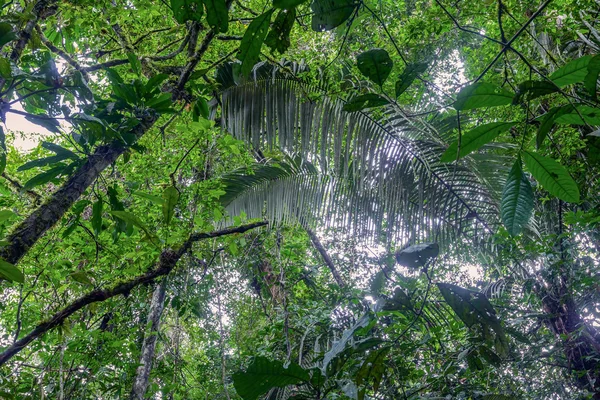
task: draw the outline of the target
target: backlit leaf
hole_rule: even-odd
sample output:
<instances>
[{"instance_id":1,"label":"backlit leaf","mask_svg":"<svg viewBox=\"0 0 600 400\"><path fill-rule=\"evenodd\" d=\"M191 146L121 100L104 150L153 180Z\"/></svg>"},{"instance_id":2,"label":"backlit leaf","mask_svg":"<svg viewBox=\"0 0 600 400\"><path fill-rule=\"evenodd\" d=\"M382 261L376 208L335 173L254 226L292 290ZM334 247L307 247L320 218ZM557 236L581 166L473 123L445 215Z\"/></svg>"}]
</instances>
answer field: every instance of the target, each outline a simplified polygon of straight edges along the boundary
<instances>
[{"instance_id":1,"label":"backlit leaf","mask_svg":"<svg viewBox=\"0 0 600 400\"><path fill-rule=\"evenodd\" d=\"M386 50L380 49L374 49L362 53L357 56L357 66L361 73L372 81L380 86L385 82L393 67L393 62Z\"/></svg>"},{"instance_id":2,"label":"backlit leaf","mask_svg":"<svg viewBox=\"0 0 600 400\"><path fill-rule=\"evenodd\" d=\"M523 158L526 166L529 171L541 185L546 190L551 194L564 201L578 203L580 199L579 189L576 183L564 167L554 160L529 151L523 151Z\"/></svg>"},{"instance_id":3,"label":"backlit leaf","mask_svg":"<svg viewBox=\"0 0 600 400\"><path fill-rule=\"evenodd\" d=\"M275 9L270 9L253 20L247 28L240 44L240 50L238 54L238 59L242 61L241 70L241 74L247 77L259 58L260 52L261 49L269 28L271 16Z\"/></svg>"},{"instance_id":4,"label":"backlit leaf","mask_svg":"<svg viewBox=\"0 0 600 400\"><path fill-rule=\"evenodd\" d=\"M464 110L499 106L511 104L513 100L514 94L507 90L489 83L477 83L464 88L460 91L454 104L455 110Z\"/></svg>"},{"instance_id":5,"label":"backlit leaf","mask_svg":"<svg viewBox=\"0 0 600 400\"><path fill-rule=\"evenodd\" d=\"M459 144L458 140L452 143L442 155L439 161L446 162L450 162L457 159L457 152L458 154L458 158L461 158L495 139L500 134L509 130L514 124L514 122L495 122L492 123L481 125L462 135L460 142L460 152L458 149Z\"/></svg>"},{"instance_id":6,"label":"backlit leaf","mask_svg":"<svg viewBox=\"0 0 600 400\"><path fill-rule=\"evenodd\" d=\"M532 214L534 205L534 197L532 188L529 181L522 171L521 159L518 157L510 172L503 190L501 204L501 215L503 223L509 233L514 236L518 235L529 220Z\"/></svg>"}]
</instances>

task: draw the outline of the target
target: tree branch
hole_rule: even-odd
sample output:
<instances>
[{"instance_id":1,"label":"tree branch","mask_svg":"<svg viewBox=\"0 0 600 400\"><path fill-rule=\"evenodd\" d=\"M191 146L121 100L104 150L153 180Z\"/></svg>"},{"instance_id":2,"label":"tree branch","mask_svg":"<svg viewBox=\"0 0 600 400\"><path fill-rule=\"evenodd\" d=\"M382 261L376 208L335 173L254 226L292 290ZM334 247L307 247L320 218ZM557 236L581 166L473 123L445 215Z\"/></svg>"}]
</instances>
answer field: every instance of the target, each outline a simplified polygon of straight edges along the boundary
<instances>
[{"instance_id":1,"label":"tree branch","mask_svg":"<svg viewBox=\"0 0 600 400\"><path fill-rule=\"evenodd\" d=\"M338 285L342 288L346 286L331 258L321 243L316 235L309 227L305 226L304 228L310 238L313 245L318 251L321 255L325 263L330 270L334 278Z\"/></svg>"},{"instance_id":2,"label":"tree branch","mask_svg":"<svg viewBox=\"0 0 600 400\"><path fill-rule=\"evenodd\" d=\"M199 233L192 234L179 249L175 250L168 249L163 251L160 256L155 268L142 275L128 281L119 284L110 289L102 290L95 290L79 298L55 314L49 319L39 324L28 334L15 342L0 354L0 367L23 349L30 343L52 329L60 325L74 313L90 304L104 301L116 296L129 294L131 290L140 285L152 282L158 278L169 274L182 256L188 251L195 242L205 239L218 237L236 233L242 233L255 228L267 225L267 221L262 221L211 232Z\"/></svg>"}]
</instances>

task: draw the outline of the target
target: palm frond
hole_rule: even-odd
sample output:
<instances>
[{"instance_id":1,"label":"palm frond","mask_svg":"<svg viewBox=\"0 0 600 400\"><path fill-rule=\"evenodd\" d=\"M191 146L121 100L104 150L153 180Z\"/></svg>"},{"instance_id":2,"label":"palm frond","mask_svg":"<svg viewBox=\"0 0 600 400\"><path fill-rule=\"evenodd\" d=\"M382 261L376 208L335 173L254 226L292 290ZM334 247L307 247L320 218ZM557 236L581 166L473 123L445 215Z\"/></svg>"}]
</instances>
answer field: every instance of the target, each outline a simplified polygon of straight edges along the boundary
<instances>
[{"instance_id":1,"label":"palm frond","mask_svg":"<svg viewBox=\"0 0 600 400\"><path fill-rule=\"evenodd\" d=\"M346 112L342 110L344 102L325 96L316 89L294 80L274 78L230 87L222 93L222 124L237 138L248 142L255 148L279 148L289 154L295 154L315 165L319 173L301 172L275 175L268 179L256 178L255 185L228 203L232 214L244 210L249 217L266 217L274 222L302 218L310 226L335 226L361 237L376 239L383 233L387 241L401 239L411 242L430 240L445 242L452 240L459 234L478 240L493 232L498 221L497 197L492 194L492 190L466 163L448 164L438 162L440 155L445 149L444 141L431 124L418 119L408 118L397 109L389 108L380 122L364 112Z\"/></svg>"}]
</instances>

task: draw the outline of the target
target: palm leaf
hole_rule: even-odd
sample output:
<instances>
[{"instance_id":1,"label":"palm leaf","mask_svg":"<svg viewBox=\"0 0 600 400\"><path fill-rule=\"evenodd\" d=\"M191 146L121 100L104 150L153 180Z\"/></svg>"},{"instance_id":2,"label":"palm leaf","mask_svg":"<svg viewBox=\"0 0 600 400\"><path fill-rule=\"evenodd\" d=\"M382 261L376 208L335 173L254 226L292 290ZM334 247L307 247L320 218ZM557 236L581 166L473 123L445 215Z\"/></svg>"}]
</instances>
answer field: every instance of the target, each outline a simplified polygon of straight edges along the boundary
<instances>
[{"instance_id":1,"label":"palm leaf","mask_svg":"<svg viewBox=\"0 0 600 400\"><path fill-rule=\"evenodd\" d=\"M497 197L486 182L465 163L450 165L438 162L446 146L433 125L421 120L406 117L400 110L389 108L380 122L366 113L342 111L343 101L329 98L316 89L294 80L274 78L232 86L222 92L222 124L237 138L248 142L255 148L277 148L313 163L318 173L295 170L268 176L266 169L253 179L244 194L232 199L228 206L233 216L243 210L250 217L266 217L275 222L303 219L310 226L341 227L358 236L376 238L384 232L388 241L401 238L412 242L428 240L446 242L462 234L479 240L492 233L498 222ZM318 93L318 100L310 100L308 93Z\"/></svg>"}]
</instances>

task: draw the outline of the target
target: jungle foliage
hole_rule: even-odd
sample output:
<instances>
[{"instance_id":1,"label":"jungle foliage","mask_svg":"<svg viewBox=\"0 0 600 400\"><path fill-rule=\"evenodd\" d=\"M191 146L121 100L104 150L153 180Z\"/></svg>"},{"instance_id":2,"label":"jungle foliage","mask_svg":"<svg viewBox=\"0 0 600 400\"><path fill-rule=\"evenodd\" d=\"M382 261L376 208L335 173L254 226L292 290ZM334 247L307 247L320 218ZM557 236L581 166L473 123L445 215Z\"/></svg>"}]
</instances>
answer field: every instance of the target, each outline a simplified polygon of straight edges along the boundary
<instances>
[{"instance_id":1,"label":"jungle foliage","mask_svg":"<svg viewBox=\"0 0 600 400\"><path fill-rule=\"evenodd\" d=\"M0 397L8 399L486 399L600 399L600 109L598 86L600 74L600 4L597 0L487 1L405 0L0 0Z\"/></svg>"}]
</instances>

